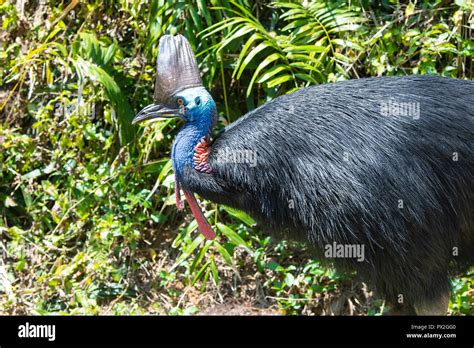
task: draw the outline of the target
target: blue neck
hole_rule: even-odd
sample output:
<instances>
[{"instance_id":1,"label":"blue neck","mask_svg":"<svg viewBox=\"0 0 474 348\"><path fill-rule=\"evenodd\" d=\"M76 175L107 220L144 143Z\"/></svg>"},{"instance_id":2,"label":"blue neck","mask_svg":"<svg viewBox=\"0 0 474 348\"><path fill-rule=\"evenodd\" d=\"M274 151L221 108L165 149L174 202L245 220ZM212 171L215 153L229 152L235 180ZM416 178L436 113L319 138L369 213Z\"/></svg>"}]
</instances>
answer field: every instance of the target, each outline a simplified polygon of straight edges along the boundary
<instances>
[{"instance_id":1,"label":"blue neck","mask_svg":"<svg viewBox=\"0 0 474 348\"><path fill-rule=\"evenodd\" d=\"M174 171L179 181L183 178L184 170L185 166L193 166L193 158L196 146L203 137L211 135L211 113L209 110L209 117L205 117L201 118L200 122L196 122L186 123L184 127L180 131L174 141L171 154Z\"/></svg>"}]
</instances>

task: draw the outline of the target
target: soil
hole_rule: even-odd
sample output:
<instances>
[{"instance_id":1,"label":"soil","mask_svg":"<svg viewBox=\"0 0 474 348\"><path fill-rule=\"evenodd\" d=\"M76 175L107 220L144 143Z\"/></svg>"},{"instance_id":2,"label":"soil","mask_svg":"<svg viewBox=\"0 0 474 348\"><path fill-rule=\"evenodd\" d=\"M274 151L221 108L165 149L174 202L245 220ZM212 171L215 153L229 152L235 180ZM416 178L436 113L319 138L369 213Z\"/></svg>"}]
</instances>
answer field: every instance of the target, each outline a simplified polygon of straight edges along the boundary
<instances>
[{"instance_id":1,"label":"soil","mask_svg":"<svg viewBox=\"0 0 474 348\"><path fill-rule=\"evenodd\" d=\"M273 316L284 315L276 309L272 308L259 307L255 306L250 303L236 303L228 303L218 304L210 307L201 311L196 315L223 316Z\"/></svg>"}]
</instances>

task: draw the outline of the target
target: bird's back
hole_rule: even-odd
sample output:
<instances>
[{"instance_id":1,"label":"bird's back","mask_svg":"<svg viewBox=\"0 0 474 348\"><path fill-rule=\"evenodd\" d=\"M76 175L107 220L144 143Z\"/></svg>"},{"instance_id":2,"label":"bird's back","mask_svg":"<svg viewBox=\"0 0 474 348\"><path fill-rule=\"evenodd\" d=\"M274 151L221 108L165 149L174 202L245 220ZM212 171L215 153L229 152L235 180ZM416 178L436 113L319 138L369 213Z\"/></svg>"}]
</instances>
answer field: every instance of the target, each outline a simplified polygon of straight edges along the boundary
<instances>
[{"instance_id":1,"label":"bird's back","mask_svg":"<svg viewBox=\"0 0 474 348\"><path fill-rule=\"evenodd\" d=\"M326 245L361 245L366 249L364 262L349 258L333 260L338 266L356 269L370 278L380 292L394 300L402 292L412 303L421 303L419 298L434 298L445 291L447 284L446 276L449 268L460 270L474 263L474 185L473 181L474 159L472 152L474 139L474 83L465 81L437 77L416 76L362 79L312 87L277 98L246 115L225 129L211 145L210 163L212 174L201 174L189 168L186 187L207 199L243 210L255 217L267 231L310 242L319 256Z\"/></svg>"},{"instance_id":2,"label":"bird's back","mask_svg":"<svg viewBox=\"0 0 474 348\"><path fill-rule=\"evenodd\" d=\"M308 239L317 245L331 241L368 243L380 247L392 242L402 252L415 228L420 233L436 225L440 226L433 233L446 233L472 221L473 181L474 160L472 155L474 128L474 84L466 81L438 77L413 76L372 78L347 81L315 86L282 96L254 110L226 128L212 143L210 161L213 170L211 183L199 178L192 189L205 198L247 211L261 221L264 227L276 232L288 232L292 237ZM215 182L220 188L213 189Z\"/></svg>"}]
</instances>

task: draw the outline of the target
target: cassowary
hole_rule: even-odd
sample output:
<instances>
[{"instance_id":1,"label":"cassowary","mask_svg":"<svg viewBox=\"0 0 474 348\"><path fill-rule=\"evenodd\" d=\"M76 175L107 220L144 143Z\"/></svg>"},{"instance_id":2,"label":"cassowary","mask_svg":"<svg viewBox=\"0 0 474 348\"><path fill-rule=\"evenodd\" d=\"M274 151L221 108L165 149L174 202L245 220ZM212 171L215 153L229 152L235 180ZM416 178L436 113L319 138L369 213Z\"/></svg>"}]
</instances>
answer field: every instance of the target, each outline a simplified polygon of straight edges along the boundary
<instances>
[{"instance_id":1,"label":"cassowary","mask_svg":"<svg viewBox=\"0 0 474 348\"><path fill-rule=\"evenodd\" d=\"M402 313L441 314L446 313L449 296L449 276L474 264L473 202L474 83L456 79L428 76L383 77L352 80L309 87L278 97L250 112L225 128L212 139L211 134L217 121L216 105L202 84L196 60L188 41L182 36L163 36L160 40L154 103L137 114L133 123L164 117L181 117L185 123L175 139L172 150L177 206L183 208L179 192L183 191L202 233L209 239L214 238L214 232L205 219L194 197L194 192L208 200L243 210L255 218L265 230L309 243L318 257L330 257L335 266L355 270L369 281L386 300ZM362 247L363 257L354 257L347 246ZM328 253L332 247L343 253Z\"/></svg>"}]
</instances>

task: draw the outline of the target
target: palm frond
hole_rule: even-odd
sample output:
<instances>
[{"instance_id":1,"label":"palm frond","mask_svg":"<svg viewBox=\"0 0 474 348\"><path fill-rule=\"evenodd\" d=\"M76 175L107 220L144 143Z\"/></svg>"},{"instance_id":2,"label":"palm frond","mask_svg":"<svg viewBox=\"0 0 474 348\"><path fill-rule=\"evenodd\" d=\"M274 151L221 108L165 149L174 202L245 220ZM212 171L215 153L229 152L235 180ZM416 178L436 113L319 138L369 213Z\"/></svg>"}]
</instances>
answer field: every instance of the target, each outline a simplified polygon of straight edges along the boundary
<instances>
[{"instance_id":1,"label":"palm frond","mask_svg":"<svg viewBox=\"0 0 474 348\"><path fill-rule=\"evenodd\" d=\"M240 79L244 71L249 70L253 71L246 95L250 95L256 83L263 84L268 88L277 88L282 93L301 87L326 81L324 71L329 70L339 72L343 77L347 77L347 73L344 67L350 65L355 54L347 55L344 53L361 51L362 47L356 43L349 40L345 33L360 29L364 19L356 8L349 6L343 1L331 2L315 1L308 4L297 2L280 1L276 0L271 3L270 7L276 10L285 10L279 18L289 23L277 32L271 30L264 25L244 6L234 1L230 1L231 8L217 7L213 9L225 12L228 17L201 32L204 38L214 35L225 29L227 33L223 35L223 40L214 47L217 52L229 51L234 41L243 42L238 57L234 63L233 78Z\"/></svg>"}]
</instances>

